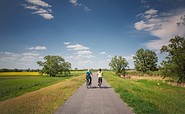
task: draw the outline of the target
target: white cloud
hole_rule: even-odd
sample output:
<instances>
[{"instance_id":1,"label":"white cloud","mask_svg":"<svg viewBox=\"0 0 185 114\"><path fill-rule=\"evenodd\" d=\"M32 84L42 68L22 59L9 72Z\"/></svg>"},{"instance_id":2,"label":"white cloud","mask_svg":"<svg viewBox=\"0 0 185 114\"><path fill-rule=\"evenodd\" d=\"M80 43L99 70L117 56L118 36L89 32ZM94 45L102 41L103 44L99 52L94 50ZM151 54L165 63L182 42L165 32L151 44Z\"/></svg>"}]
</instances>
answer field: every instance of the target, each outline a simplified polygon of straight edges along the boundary
<instances>
[{"instance_id":1,"label":"white cloud","mask_svg":"<svg viewBox=\"0 0 185 114\"><path fill-rule=\"evenodd\" d=\"M77 54L82 55L92 54L92 52L88 50L83 50L85 51L78 51Z\"/></svg>"},{"instance_id":2,"label":"white cloud","mask_svg":"<svg viewBox=\"0 0 185 114\"><path fill-rule=\"evenodd\" d=\"M72 4L76 4L77 2L77 0L69 0Z\"/></svg>"},{"instance_id":3,"label":"white cloud","mask_svg":"<svg viewBox=\"0 0 185 114\"><path fill-rule=\"evenodd\" d=\"M25 56L30 56L34 57L40 55L36 52L37 53L33 52L26 52L21 54Z\"/></svg>"},{"instance_id":4,"label":"white cloud","mask_svg":"<svg viewBox=\"0 0 185 114\"><path fill-rule=\"evenodd\" d=\"M155 25L156 24L146 24L143 20L135 23L135 28L138 30L143 30L143 29L147 31L153 29Z\"/></svg>"},{"instance_id":5,"label":"white cloud","mask_svg":"<svg viewBox=\"0 0 185 114\"><path fill-rule=\"evenodd\" d=\"M102 55L107 53L105 52L100 52L101 55L102 53Z\"/></svg>"},{"instance_id":6,"label":"white cloud","mask_svg":"<svg viewBox=\"0 0 185 114\"><path fill-rule=\"evenodd\" d=\"M81 58L90 58L88 59L92 58L95 58L95 56L91 55L79 55L76 57Z\"/></svg>"},{"instance_id":7,"label":"white cloud","mask_svg":"<svg viewBox=\"0 0 185 114\"><path fill-rule=\"evenodd\" d=\"M71 43L69 42L64 42L65 45L69 45Z\"/></svg>"},{"instance_id":8,"label":"white cloud","mask_svg":"<svg viewBox=\"0 0 185 114\"><path fill-rule=\"evenodd\" d=\"M42 13L44 14L38 14L44 18L49 20L54 18L55 17L51 14L47 13Z\"/></svg>"},{"instance_id":9,"label":"white cloud","mask_svg":"<svg viewBox=\"0 0 185 114\"><path fill-rule=\"evenodd\" d=\"M75 6L80 7L81 7L86 11L88 12L92 10L91 9L83 4L78 2L77 0L69 0L69 2Z\"/></svg>"},{"instance_id":10,"label":"white cloud","mask_svg":"<svg viewBox=\"0 0 185 114\"><path fill-rule=\"evenodd\" d=\"M90 60L83 60L85 61L81 61L77 62L81 65L82 63L82 65L86 64L90 64L94 62Z\"/></svg>"},{"instance_id":11,"label":"white cloud","mask_svg":"<svg viewBox=\"0 0 185 114\"><path fill-rule=\"evenodd\" d=\"M135 23L135 28L138 30L142 30L146 31L150 34L159 38L159 39L149 41L149 42L145 44L146 47L153 50L160 50L161 46L164 45L168 44L170 38L174 37L178 35L178 36L185 37L185 27L183 24L179 24L182 26L179 26L178 22L182 23L182 17L183 17L185 13L185 9L178 9L180 10L175 10L166 12L162 12L158 13L157 10L149 10L144 13L149 14L158 15L148 19L142 20L138 22Z\"/></svg>"},{"instance_id":12,"label":"white cloud","mask_svg":"<svg viewBox=\"0 0 185 114\"><path fill-rule=\"evenodd\" d=\"M29 6L25 4L22 5L27 9L34 10L38 10L38 7L34 5L32 7L31 5Z\"/></svg>"},{"instance_id":13,"label":"white cloud","mask_svg":"<svg viewBox=\"0 0 185 114\"><path fill-rule=\"evenodd\" d=\"M92 59L90 58L95 58L95 56L91 55L73 55L75 56L70 56L66 57L67 59L74 60L79 60L77 61L84 59L85 58Z\"/></svg>"},{"instance_id":14,"label":"white cloud","mask_svg":"<svg viewBox=\"0 0 185 114\"><path fill-rule=\"evenodd\" d=\"M26 0L27 2L32 4L44 7L50 7L52 6L47 3L41 0Z\"/></svg>"},{"instance_id":15,"label":"white cloud","mask_svg":"<svg viewBox=\"0 0 185 114\"><path fill-rule=\"evenodd\" d=\"M91 9L87 7L84 7L84 10L87 11L91 11Z\"/></svg>"},{"instance_id":16,"label":"white cloud","mask_svg":"<svg viewBox=\"0 0 185 114\"><path fill-rule=\"evenodd\" d=\"M36 62L43 59L43 57L37 52L25 52L20 54L16 53L8 52L1 52L0 55L0 68L25 68L23 69L28 68L38 68L38 66Z\"/></svg>"},{"instance_id":17,"label":"white cloud","mask_svg":"<svg viewBox=\"0 0 185 114\"><path fill-rule=\"evenodd\" d=\"M22 4L23 7L27 9L33 10L32 14L36 14L44 18L45 19L49 20L54 18L54 16L52 14L52 10L49 8L52 6L47 3L41 0L26 0L27 3L26 4Z\"/></svg>"},{"instance_id":18,"label":"white cloud","mask_svg":"<svg viewBox=\"0 0 185 114\"><path fill-rule=\"evenodd\" d=\"M84 50L88 50L89 48L79 44L75 44L77 45L66 45L68 46L65 48L75 50L77 51Z\"/></svg>"},{"instance_id":19,"label":"white cloud","mask_svg":"<svg viewBox=\"0 0 185 114\"><path fill-rule=\"evenodd\" d=\"M44 46L35 46L37 47L32 47L26 49L33 50L44 50L48 49Z\"/></svg>"},{"instance_id":20,"label":"white cloud","mask_svg":"<svg viewBox=\"0 0 185 114\"><path fill-rule=\"evenodd\" d=\"M48 12L48 11L42 8L41 8L36 11L32 13L34 14L47 14Z\"/></svg>"},{"instance_id":21,"label":"white cloud","mask_svg":"<svg viewBox=\"0 0 185 114\"><path fill-rule=\"evenodd\" d=\"M145 14L152 15L153 15L157 14L158 10L152 9L145 11Z\"/></svg>"},{"instance_id":22,"label":"white cloud","mask_svg":"<svg viewBox=\"0 0 185 114\"><path fill-rule=\"evenodd\" d=\"M133 61L133 58L134 54L126 56L123 56L123 58L124 58L128 61Z\"/></svg>"}]
</instances>

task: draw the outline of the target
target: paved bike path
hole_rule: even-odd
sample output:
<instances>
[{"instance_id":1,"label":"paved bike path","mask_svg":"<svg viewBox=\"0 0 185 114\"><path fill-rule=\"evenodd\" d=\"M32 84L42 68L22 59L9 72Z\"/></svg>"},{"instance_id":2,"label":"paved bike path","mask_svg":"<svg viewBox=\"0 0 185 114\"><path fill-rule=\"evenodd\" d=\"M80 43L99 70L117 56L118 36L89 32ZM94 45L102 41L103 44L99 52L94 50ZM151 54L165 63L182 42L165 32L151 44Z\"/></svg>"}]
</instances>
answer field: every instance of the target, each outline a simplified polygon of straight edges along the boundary
<instances>
[{"instance_id":1,"label":"paved bike path","mask_svg":"<svg viewBox=\"0 0 185 114\"><path fill-rule=\"evenodd\" d=\"M94 76L92 78L92 84L91 88L87 89L85 83L69 98L70 99L66 101L63 106L62 106L55 111L54 114L133 114L132 110L127 105L127 104L122 101L118 95L119 94L116 94L112 87L103 79L102 88L98 88L97 77L95 73Z\"/></svg>"}]
</instances>

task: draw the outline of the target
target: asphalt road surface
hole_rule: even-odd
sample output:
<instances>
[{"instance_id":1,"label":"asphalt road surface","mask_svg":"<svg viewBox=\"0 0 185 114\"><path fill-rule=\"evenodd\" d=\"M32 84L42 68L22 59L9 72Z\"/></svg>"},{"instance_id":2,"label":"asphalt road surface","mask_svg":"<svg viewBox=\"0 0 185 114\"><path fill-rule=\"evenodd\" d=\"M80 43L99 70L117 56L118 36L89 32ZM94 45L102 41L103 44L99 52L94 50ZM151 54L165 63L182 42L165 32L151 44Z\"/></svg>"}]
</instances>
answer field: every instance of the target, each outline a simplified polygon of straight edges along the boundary
<instances>
[{"instance_id":1,"label":"asphalt road surface","mask_svg":"<svg viewBox=\"0 0 185 114\"><path fill-rule=\"evenodd\" d=\"M96 74L94 74L92 78L92 84L91 88L87 88L85 83L69 98L70 99L66 101L63 106L62 106L55 111L54 114L133 114L133 111L128 107L126 103L122 101L118 95L119 94L116 94L112 87L103 79L102 87L100 88L99 89L97 81L98 79Z\"/></svg>"}]
</instances>

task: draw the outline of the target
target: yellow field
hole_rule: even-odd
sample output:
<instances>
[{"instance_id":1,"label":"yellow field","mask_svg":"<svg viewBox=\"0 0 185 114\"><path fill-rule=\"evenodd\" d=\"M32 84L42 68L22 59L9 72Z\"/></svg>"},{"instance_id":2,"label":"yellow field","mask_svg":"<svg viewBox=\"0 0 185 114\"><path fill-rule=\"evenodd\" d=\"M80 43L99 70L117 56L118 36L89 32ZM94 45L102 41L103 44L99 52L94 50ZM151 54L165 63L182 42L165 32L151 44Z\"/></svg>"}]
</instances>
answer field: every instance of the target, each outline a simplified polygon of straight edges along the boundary
<instances>
[{"instance_id":1,"label":"yellow field","mask_svg":"<svg viewBox=\"0 0 185 114\"><path fill-rule=\"evenodd\" d=\"M39 72L2 72L1 71L0 76L26 76L31 75L34 76L32 75L36 76L40 75Z\"/></svg>"}]
</instances>

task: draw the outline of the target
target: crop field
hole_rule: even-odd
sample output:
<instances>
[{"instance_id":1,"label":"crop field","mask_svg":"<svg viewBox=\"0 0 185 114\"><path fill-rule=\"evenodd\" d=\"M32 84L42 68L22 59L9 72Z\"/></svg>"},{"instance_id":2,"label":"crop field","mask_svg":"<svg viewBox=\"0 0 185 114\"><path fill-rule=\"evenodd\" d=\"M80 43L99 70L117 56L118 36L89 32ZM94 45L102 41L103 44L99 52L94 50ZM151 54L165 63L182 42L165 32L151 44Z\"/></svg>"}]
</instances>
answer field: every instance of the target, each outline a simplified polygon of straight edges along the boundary
<instances>
[{"instance_id":1,"label":"crop field","mask_svg":"<svg viewBox=\"0 0 185 114\"><path fill-rule=\"evenodd\" d=\"M13 76L39 76L40 75L39 72L0 72L0 77Z\"/></svg>"},{"instance_id":2,"label":"crop field","mask_svg":"<svg viewBox=\"0 0 185 114\"><path fill-rule=\"evenodd\" d=\"M110 72L105 72L105 78L111 85L120 96L129 106L133 108L134 112L137 114L183 114L185 111L185 107L184 109L185 103L185 88L170 85L165 82L166 81L160 80L155 80L141 79L135 80L137 79L131 80L133 79L125 79L121 78L114 74Z\"/></svg>"},{"instance_id":3,"label":"crop field","mask_svg":"<svg viewBox=\"0 0 185 114\"><path fill-rule=\"evenodd\" d=\"M35 113L40 114L49 114L51 113L68 99L85 81L85 79L83 75L85 71L71 71L71 76L57 77L42 76L37 72L12 72L0 73L0 114L11 114L9 113L18 114L23 113L27 114L31 114Z\"/></svg>"}]
</instances>

